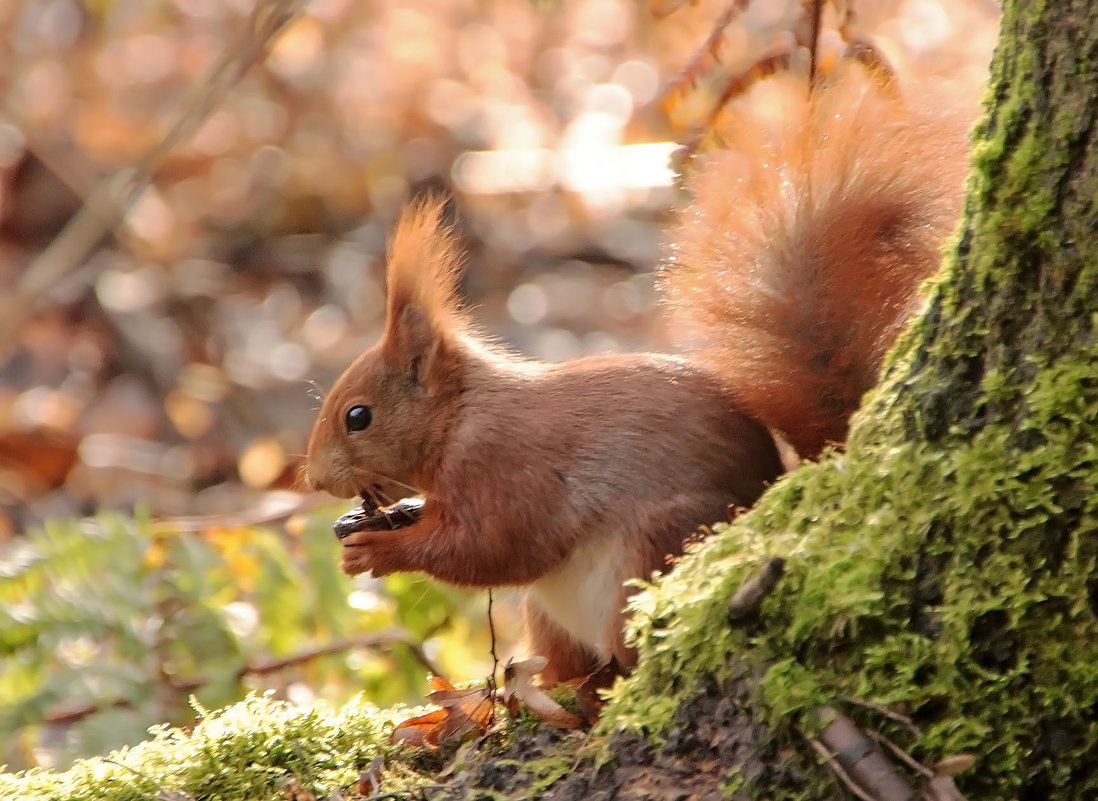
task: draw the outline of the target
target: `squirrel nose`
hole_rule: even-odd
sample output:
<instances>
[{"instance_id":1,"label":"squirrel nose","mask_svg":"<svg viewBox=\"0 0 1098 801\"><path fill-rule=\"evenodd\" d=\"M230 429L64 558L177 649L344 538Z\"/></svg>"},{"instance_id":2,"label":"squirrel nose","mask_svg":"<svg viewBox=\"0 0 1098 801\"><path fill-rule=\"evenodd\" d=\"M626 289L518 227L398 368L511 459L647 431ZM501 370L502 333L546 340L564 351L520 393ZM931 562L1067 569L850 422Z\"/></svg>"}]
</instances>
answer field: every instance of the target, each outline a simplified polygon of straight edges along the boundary
<instances>
[{"instance_id":1,"label":"squirrel nose","mask_svg":"<svg viewBox=\"0 0 1098 801\"><path fill-rule=\"evenodd\" d=\"M324 482L311 470L306 473L306 482L310 488L316 491L321 491L325 490Z\"/></svg>"}]
</instances>

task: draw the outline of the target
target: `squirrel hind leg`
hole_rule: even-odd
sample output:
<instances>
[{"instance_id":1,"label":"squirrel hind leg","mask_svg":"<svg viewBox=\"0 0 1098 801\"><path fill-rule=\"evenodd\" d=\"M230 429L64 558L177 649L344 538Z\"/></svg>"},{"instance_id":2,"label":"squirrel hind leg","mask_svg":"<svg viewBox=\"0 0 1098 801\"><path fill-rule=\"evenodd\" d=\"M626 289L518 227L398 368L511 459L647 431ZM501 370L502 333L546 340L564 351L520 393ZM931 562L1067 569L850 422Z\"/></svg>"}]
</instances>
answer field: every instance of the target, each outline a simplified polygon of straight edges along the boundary
<instances>
[{"instance_id":1,"label":"squirrel hind leg","mask_svg":"<svg viewBox=\"0 0 1098 801\"><path fill-rule=\"evenodd\" d=\"M539 673L542 686L552 686L571 679L589 675L601 667L607 658L596 653L594 649L578 640L544 613L534 600L527 596L523 604L525 636L522 650L528 655L537 655L548 659L548 665Z\"/></svg>"}]
</instances>

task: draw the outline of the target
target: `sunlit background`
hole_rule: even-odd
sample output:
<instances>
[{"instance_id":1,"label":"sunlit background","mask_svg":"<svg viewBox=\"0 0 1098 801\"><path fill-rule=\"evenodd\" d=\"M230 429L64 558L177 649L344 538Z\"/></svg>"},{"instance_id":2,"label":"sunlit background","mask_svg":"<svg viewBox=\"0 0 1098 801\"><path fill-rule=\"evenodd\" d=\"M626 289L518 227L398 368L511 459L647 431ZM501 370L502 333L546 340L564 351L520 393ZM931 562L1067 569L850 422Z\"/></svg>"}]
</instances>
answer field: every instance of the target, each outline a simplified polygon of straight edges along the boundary
<instances>
[{"instance_id":1,"label":"sunlit background","mask_svg":"<svg viewBox=\"0 0 1098 801\"><path fill-rule=\"evenodd\" d=\"M191 689L208 703L226 703L247 687L271 687L298 701L367 689L383 702L414 696L415 683L392 678L397 667L418 678L425 669L412 655L356 649L273 673L256 671L257 661L400 625L458 680L481 676L490 664L483 625L455 621L470 607L483 617L483 598L454 594L409 576L385 587L338 578L325 517L306 514L315 499L295 491L318 392L379 333L384 309L383 253L386 233L407 197L426 188L452 192L471 255L463 289L483 329L527 355L550 360L663 345L649 275L660 254L660 232L677 199L672 154L710 109L723 81L792 35L802 3L757 0L723 32L720 62L706 69L695 91L666 100L667 83L690 63L729 1L648 5L620 0L433 0L379 3L313 0L276 41L266 61L250 68L189 137L157 163L152 181L111 239L34 296L40 310L0 340L0 604L9 604L0 619L0 706L0 738L14 736L0 760L19 767L118 745L156 721L185 719ZM6 0L0 14L0 294L17 298L19 282L95 189L138 165L202 91L211 67L244 37L254 0ZM885 53L902 79L961 103L976 104L997 30L998 6L989 0L861 0L855 25ZM114 581L102 615L79 619L85 593ZM106 519L104 511L136 509L140 520L202 517L172 524ZM832 26L821 37L821 51L835 54L842 43ZM744 101L779 106L763 84ZM183 632L177 607L202 606ZM501 626L513 635L515 614L503 605ZM205 648L206 662L172 650ZM335 589L307 598L320 580ZM213 570L205 585L187 576Z\"/></svg>"}]
</instances>

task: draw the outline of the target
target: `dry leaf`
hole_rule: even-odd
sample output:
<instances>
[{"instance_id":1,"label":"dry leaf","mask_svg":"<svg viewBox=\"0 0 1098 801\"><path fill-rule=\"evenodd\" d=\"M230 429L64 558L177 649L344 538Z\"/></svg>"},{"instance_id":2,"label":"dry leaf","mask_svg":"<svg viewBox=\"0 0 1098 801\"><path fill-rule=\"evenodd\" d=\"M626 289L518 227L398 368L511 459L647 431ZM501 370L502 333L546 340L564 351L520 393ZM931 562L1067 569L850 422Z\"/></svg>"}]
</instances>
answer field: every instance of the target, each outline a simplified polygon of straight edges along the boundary
<instances>
[{"instance_id":1,"label":"dry leaf","mask_svg":"<svg viewBox=\"0 0 1098 801\"><path fill-rule=\"evenodd\" d=\"M494 721L495 702L491 690L485 687L465 690L439 690L428 695L427 700L440 706L449 713L447 720L439 736L440 740L456 737L461 738L470 733L483 734L489 729Z\"/></svg>"},{"instance_id":2,"label":"dry leaf","mask_svg":"<svg viewBox=\"0 0 1098 801\"><path fill-rule=\"evenodd\" d=\"M426 696L427 700L443 708L438 710L403 721L393 730L391 741L434 748L442 741L454 738L462 738L471 733L484 734L494 721L494 698L491 690L486 687L458 690L444 678L433 675L429 680L429 685L434 691Z\"/></svg>"},{"instance_id":3,"label":"dry leaf","mask_svg":"<svg viewBox=\"0 0 1098 801\"><path fill-rule=\"evenodd\" d=\"M934 764L932 768L935 774L942 776L955 776L970 769L975 765L976 759L975 755L967 753L959 753L961 754L950 755L943 758Z\"/></svg>"},{"instance_id":4,"label":"dry leaf","mask_svg":"<svg viewBox=\"0 0 1098 801\"><path fill-rule=\"evenodd\" d=\"M449 715L448 710L441 709L403 721L397 725L390 737L392 742L404 743L431 748L437 747L438 734Z\"/></svg>"}]
</instances>

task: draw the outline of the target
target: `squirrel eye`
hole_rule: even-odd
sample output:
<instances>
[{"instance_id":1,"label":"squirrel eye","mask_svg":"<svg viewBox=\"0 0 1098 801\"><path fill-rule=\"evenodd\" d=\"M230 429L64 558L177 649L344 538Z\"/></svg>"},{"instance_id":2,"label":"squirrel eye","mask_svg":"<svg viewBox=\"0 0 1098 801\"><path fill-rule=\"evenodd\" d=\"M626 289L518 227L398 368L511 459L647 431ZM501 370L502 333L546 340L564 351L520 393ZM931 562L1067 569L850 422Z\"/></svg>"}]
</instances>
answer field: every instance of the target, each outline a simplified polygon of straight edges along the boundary
<instances>
[{"instance_id":1,"label":"squirrel eye","mask_svg":"<svg viewBox=\"0 0 1098 801\"><path fill-rule=\"evenodd\" d=\"M372 412L369 406L357 405L352 407L347 411L345 421L346 428L349 433L357 432L365 430L372 423Z\"/></svg>"}]
</instances>

